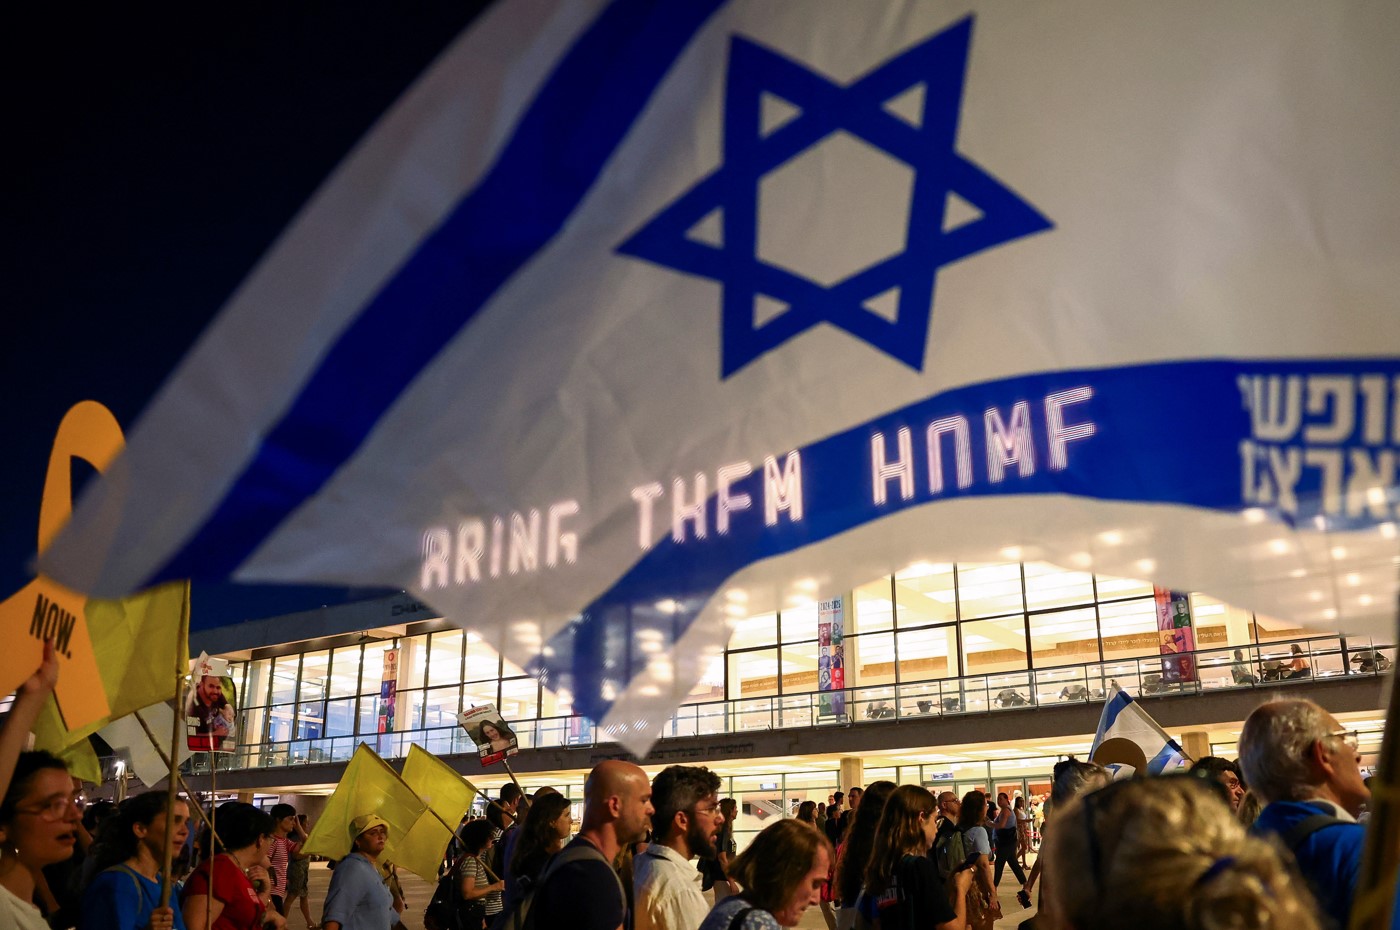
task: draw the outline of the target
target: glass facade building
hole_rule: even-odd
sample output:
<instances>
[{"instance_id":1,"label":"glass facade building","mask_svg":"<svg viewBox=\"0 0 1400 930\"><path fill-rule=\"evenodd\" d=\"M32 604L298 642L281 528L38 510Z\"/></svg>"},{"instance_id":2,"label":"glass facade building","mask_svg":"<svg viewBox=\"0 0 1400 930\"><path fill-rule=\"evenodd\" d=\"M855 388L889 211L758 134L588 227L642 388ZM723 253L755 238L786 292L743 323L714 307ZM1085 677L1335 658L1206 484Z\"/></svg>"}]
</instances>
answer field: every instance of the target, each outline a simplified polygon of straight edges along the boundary
<instances>
[{"instance_id":1,"label":"glass facade building","mask_svg":"<svg viewBox=\"0 0 1400 930\"><path fill-rule=\"evenodd\" d=\"M728 649L715 659L662 734L664 738L986 710L1069 700L1100 700L1113 682L1142 693L1258 686L1280 676L1293 643L1300 643L1315 676L1376 672L1356 659L1372 645L1324 636L1199 595L1191 595L1199 675L1186 685L1165 683L1153 588L1145 583L1033 563L920 563L845 593L844 669L845 715L832 716L819 691L818 590L791 598L784 610L736 619ZM238 752L223 765L258 768L345 760L365 740L386 757L401 757L414 742L438 755L474 750L454 719L462 708L492 702L515 728L522 748L585 745L602 741L589 721L573 714L567 697L545 688L472 632L442 628L441 622L409 625L397 636L374 630L345 645L310 650L291 643L230 657L241 708ZM387 653L392 649L397 663L391 728L381 694Z\"/></svg>"}]
</instances>

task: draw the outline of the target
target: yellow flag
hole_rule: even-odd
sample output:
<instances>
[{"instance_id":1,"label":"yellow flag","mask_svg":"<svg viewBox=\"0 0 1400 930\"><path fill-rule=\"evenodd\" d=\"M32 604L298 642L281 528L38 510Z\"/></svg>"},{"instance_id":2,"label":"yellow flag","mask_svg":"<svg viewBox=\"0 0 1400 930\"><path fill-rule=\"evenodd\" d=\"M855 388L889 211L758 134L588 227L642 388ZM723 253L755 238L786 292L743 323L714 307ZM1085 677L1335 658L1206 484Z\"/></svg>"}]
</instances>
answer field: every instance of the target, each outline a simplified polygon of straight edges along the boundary
<instances>
[{"instance_id":1,"label":"yellow flag","mask_svg":"<svg viewBox=\"0 0 1400 930\"><path fill-rule=\"evenodd\" d=\"M92 648L109 712L78 727L70 728L51 697L35 726L36 747L58 753L81 742L116 719L153 704L169 701L176 696L175 669L188 667L188 641L183 632L187 627L189 586L187 582L172 582L138 596L118 601L87 600L86 611Z\"/></svg>"},{"instance_id":2,"label":"yellow flag","mask_svg":"<svg viewBox=\"0 0 1400 930\"><path fill-rule=\"evenodd\" d=\"M357 749L303 848L306 853L340 860L351 852L353 838L349 833L351 820L363 814L373 813L384 819L389 826L389 841L383 856L407 867L394 852L396 843L402 841L426 810L426 805L395 771L366 744L361 742Z\"/></svg>"},{"instance_id":3,"label":"yellow flag","mask_svg":"<svg viewBox=\"0 0 1400 930\"><path fill-rule=\"evenodd\" d=\"M103 774L100 762L88 739L82 739L56 753L65 763L70 774L85 782L101 785L103 781Z\"/></svg>"},{"instance_id":4,"label":"yellow flag","mask_svg":"<svg viewBox=\"0 0 1400 930\"><path fill-rule=\"evenodd\" d=\"M391 858L401 867L430 882L436 881L437 871L455 829L471 805L477 793L475 787L447 764L416 744L412 744L403 768L402 779L417 794L428 808L403 838L394 843L395 853Z\"/></svg>"}]
</instances>

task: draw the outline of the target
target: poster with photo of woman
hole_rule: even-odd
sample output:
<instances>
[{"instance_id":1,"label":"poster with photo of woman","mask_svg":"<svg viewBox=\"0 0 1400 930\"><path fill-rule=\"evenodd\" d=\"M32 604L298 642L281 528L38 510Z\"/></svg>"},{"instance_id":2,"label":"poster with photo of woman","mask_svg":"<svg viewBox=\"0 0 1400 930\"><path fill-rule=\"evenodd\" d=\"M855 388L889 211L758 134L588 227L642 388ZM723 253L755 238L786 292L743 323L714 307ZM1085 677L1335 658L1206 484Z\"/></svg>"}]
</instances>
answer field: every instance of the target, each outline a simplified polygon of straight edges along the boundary
<instances>
[{"instance_id":1,"label":"poster with photo of woman","mask_svg":"<svg viewBox=\"0 0 1400 930\"><path fill-rule=\"evenodd\" d=\"M459 724L466 730L478 747L483 765L493 764L518 753L518 741L517 736L492 704L485 704L465 710L458 715Z\"/></svg>"}]
</instances>

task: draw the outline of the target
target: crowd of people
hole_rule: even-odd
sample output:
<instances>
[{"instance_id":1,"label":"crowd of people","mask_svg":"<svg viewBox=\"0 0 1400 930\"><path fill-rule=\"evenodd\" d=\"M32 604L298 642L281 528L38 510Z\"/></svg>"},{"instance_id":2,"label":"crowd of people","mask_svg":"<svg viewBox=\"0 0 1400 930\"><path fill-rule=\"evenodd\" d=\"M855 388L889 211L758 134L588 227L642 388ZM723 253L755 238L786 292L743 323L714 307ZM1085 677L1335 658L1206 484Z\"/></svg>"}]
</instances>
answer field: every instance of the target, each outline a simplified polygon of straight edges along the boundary
<instances>
[{"instance_id":1,"label":"crowd of people","mask_svg":"<svg viewBox=\"0 0 1400 930\"><path fill-rule=\"evenodd\" d=\"M1102 766L1070 758L1055 765L1039 856L1024 874L1035 818L1023 799L971 791L962 796L882 780L833 795L825 806L809 802L756 833L740 853L733 837L737 803L720 795L721 777L704 766L669 766L651 780L637 764L608 759L589 773L576 835L570 802L551 787L527 796L512 783L490 804L488 817L466 820L457 832L424 923L431 930L767 930L796 926L810 908L819 907L829 930L986 930L1003 916L998 892L1005 870L1013 873L1030 927L1062 929L1345 928L1357 888L1369 790L1362 777L1356 736L1310 700L1277 700L1259 706L1248 718L1239 739L1240 759L1202 758L1188 773L1114 780ZM21 748L56 680L58 667L49 646L42 667L19 688L0 737L0 930L281 930L298 898L308 930L315 930L306 893L305 819L285 803L266 811L241 802L225 802L210 815L161 791L134 796L85 825L76 783L58 757ZM350 854L335 864L319 930L396 930L406 907L382 856L392 828L375 810L365 810L349 823ZM192 868L176 883L193 815L200 821Z\"/></svg>"}]
</instances>

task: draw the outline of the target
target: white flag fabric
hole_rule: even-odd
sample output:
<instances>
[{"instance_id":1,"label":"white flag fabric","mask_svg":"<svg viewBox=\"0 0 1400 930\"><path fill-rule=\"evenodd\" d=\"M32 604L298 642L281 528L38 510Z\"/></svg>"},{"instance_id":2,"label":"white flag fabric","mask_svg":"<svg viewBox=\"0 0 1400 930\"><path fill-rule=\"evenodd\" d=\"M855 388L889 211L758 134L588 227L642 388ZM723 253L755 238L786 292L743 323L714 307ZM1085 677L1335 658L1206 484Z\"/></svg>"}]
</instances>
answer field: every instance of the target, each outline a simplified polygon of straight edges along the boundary
<instances>
[{"instance_id":1,"label":"white flag fabric","mask_svg":"<svg viewBox=\"0 0 1400 930\"><path fill-rule=\"evenodd\" d=\"M173 710L170 704L161 702L142 709L138 712L157 739L162 741L159 752L134 714L118 718L99 731L99 735L115 750L125 750L131 761L131 769L146 786L154 786L169 776L168 764L160 754L169 751L168 741L173 727ZM183 728L176 746L178 765L191 756Z\"/></svg>"},{"instance_id":2,"label":"white flag fabric","mask_svg":"<svg viewBox=\"0 0 1400 930\"><path fill-rule=\"evenodd\" d=\"M1090 758L1116 768L1118 774L1126 776L1142 773L1156 775L1174 770L1186 764L1188 760L1180 744L1168 735L1126 690L1118 689L1106 700L1091 749ZM1143 754L1130 763L1126 757L1127 753L1109 751L1110 758L1101 759L1099 754L1104 744L1112 740L1122 740L1137 747Z\"/></svg>"},{"instance_id":3,"label":"white flag fabric","mask_svg":"<svg viewBox=\"0 0 1400 930\"><path fill-rule=\"evenodd\" d=\"M1400 123L1400 6L1359 2L1132 3L1092 0L1053 7L933 2L556 2L496 5L445 52L341 165L231 300L138 421L127 449L41 560L44 570L77 588L109 596L176 577L400 586L482 633L633 750L641 752L727 642L729 618L832 596L917 559L1036 559L1198 591L1274 616L1361 633L1388 625L1396 595L1395 450L1400 441Z\"/></svg>"}]
</instances>

